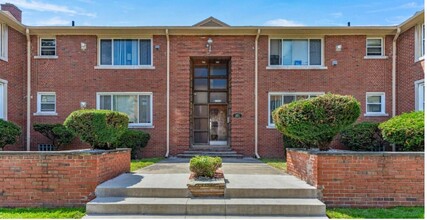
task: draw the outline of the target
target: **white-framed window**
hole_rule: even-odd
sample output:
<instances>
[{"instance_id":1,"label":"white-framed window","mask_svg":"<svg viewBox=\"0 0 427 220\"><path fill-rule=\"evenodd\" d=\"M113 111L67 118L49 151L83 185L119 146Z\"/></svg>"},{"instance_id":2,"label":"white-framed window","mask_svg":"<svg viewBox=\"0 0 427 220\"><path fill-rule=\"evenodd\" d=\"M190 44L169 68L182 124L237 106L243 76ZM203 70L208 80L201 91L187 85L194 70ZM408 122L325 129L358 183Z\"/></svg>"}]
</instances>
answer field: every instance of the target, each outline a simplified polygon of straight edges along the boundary
<instances>
[{"instance_id":1,"label":"white-framed window","mask_svg":"<svg viewBox=\"0 0 427 220\"><path fill-rule=\"evenodd\" d=\"M366 112L365 116L387 116L386 112L385 111L385 93L383 92L367 92L366 95Z\"/></svg>"},{"instance_id":2,"label":"white-framed window","mask_svg":"<svg viewBox=\"0 0 427 220\"><path fill-rule=\"evenodd\" d=\"M366 40L366 56L371 57L377 57L384 56L384 39L381 37L367 37Z\"/></svg>"},{"instance_id":3,"label":"white-framed window","mask_svg":"<svg viewBox=\"0 0 427 220\"><path fill-rule=\"evenodd\" d=\"M323 66L323 38L290 39L277 39L271 38L269 42L269 66Z\"/></svg>"},{"instance_id":4,"label":"white-framed window","mask_svg":"<svg viewBox=\"0 0 427 220\"><path fill-rule=\"evenodd\" d=\"M270 92L268 95L268 123L268 127L275 127L272 116L272 112L277 108L285 104L287 104L297 100L312 98L319 96L324 94L324 92Z\"/></svg>"},{"instance_id":5,"label":"white-framed window","mask_svg":"<svg viewBox=\"0 0 427 220\"><path fill-rule=\"evenodd\" d=\"M48 115L52 114L56 115L56 93L54 92L38 92L37 95L37 111L36 115L38 114L42 115L44 114Z\"/></svg>"},{"instance_id":6,"label":"white-framed window","mask_svg":"<svg viewBox=\"0 0 427 220\"><path fill-rule=\"evenodd\" d=\"M419 81L415 81L415 111L424 111L425 105L425 100L424 95L425 89L424 84L424 80L417 80Z\"/></svg>"},{"instance_id":7,"label":"white-framed window","mask_svg":"<svg viewBox=\"0 0 427 220\"><path fill-rule=\"evenodd\" d=\"M421 24L417 24L419 25L415 26L415 61L417 61L424 58L425 54L425 24L423 23Z\"/></svg>"},{"instance_id":8,"label":"white-framed window","mask_svg":"<svg viewBox=\"0 0 427 220\"><path fill-rule=\"evenodd\" d=\"M39 55L42 56L56 56L56 38L40 38L39 47Z\"/></svg>"},{"instance_id":9,"label":"white-framed window","mask_svg":"<svg viewBox=\"0 0 427 220\"><path fill-rule=\"evenodd\" d=\"M152 66L153 53L152 48L152 39L105 39L101 38L99 41L98 62L100 66Z\"/></svg>"},{"instance_id":10,"label":"white-framed window","mask_svg":"<svg viewBox=\"0 0 427 220\"><path fill-rule=\"evenodd\" d=\"M117 111L125 113L129 116L129 126L153 126L153 94L150 92L111 92L97 92L97 109L101 109Z\"/></svg>"},{"instance_id":11,"label":"white-framed window","mask_svg":"<svg viewBox=\"0 0 427 220\"><path fill-rule=\"evenodd\" d=\"M5 80L0 79L0 119L7 120L7 81Z\"/></svg>"},{"instance_id":12,"label":"white-framed window","mask_svg":"<svg viewBox=\"0 0 427 220\"><path fill-rule=\"evenodd\" d=\"M8 26L5 24L1 24L0 22L0 59L3 60L7 61L8 59Z\"/></svg>"}]
</instances>

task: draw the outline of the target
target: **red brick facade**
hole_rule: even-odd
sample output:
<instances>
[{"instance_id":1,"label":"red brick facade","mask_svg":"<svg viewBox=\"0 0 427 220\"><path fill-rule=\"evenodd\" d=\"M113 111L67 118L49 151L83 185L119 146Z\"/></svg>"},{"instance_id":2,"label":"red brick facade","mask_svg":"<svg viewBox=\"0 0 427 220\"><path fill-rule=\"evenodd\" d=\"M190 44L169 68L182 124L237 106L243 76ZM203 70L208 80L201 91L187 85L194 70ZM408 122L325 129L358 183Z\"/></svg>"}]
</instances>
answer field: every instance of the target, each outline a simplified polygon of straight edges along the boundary
<instances>
[{"instance_id":1,"label":"red brick facade","mask_svg":"<svg viewBox=\"0 0 427 220\"><path fill-rule=\"evenodd\" d=\"M94 193L96 186L105 181L113 178L123 173L130 171L130 149L117 150L100 152L85 152L73 151L57 152L53 153L49 152L3 152L0 156L0 207L58 207L81 206L96 197Z\"/></svg>"},{"instance_id":2,"label":"red brick facade","mask_svg":"<svg viewBox=\"0 0 427 220\"><path fill-rule=\"evenodd\" d=\"M308 152L304 150L290 149L287 152L287 170L289 174L296 176L306 181L319 189L321 200L329 207L382 207L405 206L424 206L424 153L380 153L382 152L364 153L353 152L349 153L334 153Z\"/></svg>"},{"instance_id":3,"label":"red brick facade","mask_svg":"<svg viewBox=\"0 0 427 220\"><path fill-rule=\"evenodd\" d=\"M45 34L31 34L31 123L62 123L69 113L80 108L80 102L87 102L87 108L96 108L96 92L153 92L153 126L148 128L140 128L150 133L151 139L143 152L143 157L164 156L166 152L166 115L167 40L165 34L151 34L153 51L152 55L154 69L96 69L98 62L98 37L93 32L89 34L56 34L57 58L36 58L39 53L39 38ZM365 59L367 34L319 34L323 40L323 57L325 69L268 69L269 43L269 35L261 34L258 40L258 150L260 157L280 157L284 154L281 134L274 129L268 127L268 92L329 92L355 96L361 103L363 112L359 120L385 121L392 115L392 43L394 35L388 34L384 35L384 51L385 59ZM213 29L207 34L193 34L192 30L185 34L170 35L170 154L175 155L189 149L191 145L190 133L191 125L191 59L195 57L226 57L230 59L230 115L241 112L242 118L230 117L230 145L232 149L247 156L254 156L255 140L254 122L255 118L254 94L255 88L255 45L256 33L250 35L224 34L222 28L217 32ZM25 132L26 106L26 64L25 35L9 27L9 62L0 61L0 79L8 80L8 119L20 125ZM398 84L397 107L398 113L414 110L414 81L423 78L423 61L414 63L414 32L413 28L402 33L398 41ZM366 92L384 92L386 101L385 112L390 116L372 117L364 117ZM56 116L33 115L37 110L37 92L56 92ZM32 130L31 135L31 150L37 150L37 145L47 141L44 137ZM6 149L21 150L25 149L24 134L19 143ZM80 147L88 147L76 140L74 144L66 148L73 149ZM212 51L208 52L206 45L208 37L213 40ZM342 51L336 51L337 44L342 46ZM86 44L86 50L81 50L81 43ZM332 61L337 61L337 65L332 65Z\"/></svg>"}]
</instances>

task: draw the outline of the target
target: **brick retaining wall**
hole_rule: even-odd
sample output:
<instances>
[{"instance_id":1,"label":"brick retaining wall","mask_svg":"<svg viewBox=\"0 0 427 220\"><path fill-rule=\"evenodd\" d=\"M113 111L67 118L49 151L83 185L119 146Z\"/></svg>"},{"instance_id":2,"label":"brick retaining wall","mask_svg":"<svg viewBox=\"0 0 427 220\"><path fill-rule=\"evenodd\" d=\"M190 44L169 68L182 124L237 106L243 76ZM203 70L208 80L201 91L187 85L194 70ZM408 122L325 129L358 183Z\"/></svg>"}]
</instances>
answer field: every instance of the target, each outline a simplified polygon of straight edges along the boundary
<instances>
[{"instance_id":1,"label":"brick retaining wall","mask_svg":"<svg viewBox=\"0 0 427 220\"><path fill-rule=\"evenodd\" d=\"M298 177L319 189L321 199L329 207L382 207L405 206L424 206L424 152L356 152L346 151L322 152L311 150L308 151L300 149L287 149L287 167L288 173Z\"/></svg>"},{"instance_id":2,"label":"brick retaining wall","mask_svg":"<svg viewBox=\"0 0 427 220\"><path fill-rule=\"evenodd\" d=\"M48 207L81 206L95 197L94 192L97 185L121 174L130 171L130 149L117 149L106 151L92 151L88 150L72 151L44 152L0 152L0 207Z\"/></svg>"}]
</instances>

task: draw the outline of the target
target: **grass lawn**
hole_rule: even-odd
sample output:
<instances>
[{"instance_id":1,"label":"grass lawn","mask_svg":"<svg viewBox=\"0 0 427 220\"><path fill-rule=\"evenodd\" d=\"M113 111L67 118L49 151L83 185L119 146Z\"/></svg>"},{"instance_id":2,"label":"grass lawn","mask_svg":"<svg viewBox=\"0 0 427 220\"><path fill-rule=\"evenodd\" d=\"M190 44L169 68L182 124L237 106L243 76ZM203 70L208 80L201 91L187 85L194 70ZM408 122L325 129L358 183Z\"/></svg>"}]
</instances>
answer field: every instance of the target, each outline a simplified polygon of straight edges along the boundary
<instances>
[{"instance_id":1,"label":"grass lawn","mask_svg":"<svg viewBox=\"0 0 427 220\"><path fill-rule=\"evenodd\" d=\"M397 207L395 208L370 208L366 209L348 208L335 208L327 209L327 216L332 219L345 219L358 218L381 219L385 218L390 219L396 218L423 219L424 217L424 207Z\"/></svg>"},{"instance_id":2,"label":"grass lawn","mask_svg":"<svg viewBox=\"0 0 427 220\"><path fill-rule=\"evenodd\" d=\"M265 163L282 171L286 171L286 163L285 159L267 159L264 158L260 159L260 160Z\"/></svg>"},{"instance_id":3,"label":"grass lawn","mask_svg":"<svg viewBox=\"0 0 427 220\"><path fill-rule=\"evenodd\" d=\"M48 218L53 219L51 218L62 219L67 218L78 219L82 218L85 214L85 208L0 208L0 219L15 219L36 218L40 219L44 218Z\"/></svg>"},{"instance_id":4,"label":"grass lawn","mask_svg":"<svg viewBox=\"0 0 427 220\"><path fill-rule=\"evenodd\" d=\"M158 162L164 159L165 158L145 158L147 159L136 160L132 160L131 163L131 170L132 172L137 170L148 166Z\"/></svg>"}]
</instances>

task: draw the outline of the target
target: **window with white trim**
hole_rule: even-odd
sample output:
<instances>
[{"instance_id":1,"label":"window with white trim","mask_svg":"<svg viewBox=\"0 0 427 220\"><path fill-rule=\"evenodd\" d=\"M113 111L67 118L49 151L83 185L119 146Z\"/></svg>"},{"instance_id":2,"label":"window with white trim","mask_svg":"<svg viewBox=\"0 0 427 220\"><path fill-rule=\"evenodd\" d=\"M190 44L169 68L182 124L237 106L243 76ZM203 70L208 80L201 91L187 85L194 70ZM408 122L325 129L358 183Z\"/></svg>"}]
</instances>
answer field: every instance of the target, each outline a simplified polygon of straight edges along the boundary
<instances>
[{"instance_id":1,"label":"window with white trim","mask_svg":"<svg viewBox=\"0 0 427 220\"><path fill-rule=\"evenodd\" d=\"M39 92L37 95L38 104L37 109L37 113L42 113L49 114L51 113L56 114L56 93L54 92Z\"/></svg>"},{"instance_id":2,"label":"window with white trim","mask_svg":"<svg viewBox=\"0 0 427 220\"><path fill-rule=\"evenodd\" d=\"M99 65L103 66L152 66L152 39L100 39L99 44Z\"/></svg>"},{"instance_id":3,"label":"window with white trim","mask_svg":"<svg viewBox=\"0 0 427 220\"><path fill-rule=\"evenodd\" d=\"M425 55L425 27L424 23L422 24L418 24L415 29L415 51L416 61L423 58Z\"/></svg>"},{"instance_id":4,"label":"window with white trim","mask_svg":"<svg viewBox=\"0 0 427 220\"><path fill-rule=\"evenodd\" d=\"M0 59L5 60L7 60L8 56L8 26L5 24L1 24L0 22Z\"/></svg>"},{"instance_id":5,"label":"window with white trim","mask_svg":"<svg viewBox=\"0 0 427 220\"><path fill-rule=\"evenodd\" d=\"M152 126L153 108L152 97L152 93L97 93L97 108L100 109L110 110L122 112L129 116L129 122L131 126Z\"/></svg>"},{"instance_id":6,"label":"window with white trim","mask_svg":"<svg viewBox=\"0 0 427 220\"><path fill-rule=\"evenodd\" d=\"M297 93L291 92L284 92L286 93L280 92L271 92L273 93L269 93L269 105L268 113L269 121L268 126L274 126L274 124L272 116L272 112L277 108L285 104L291 103L291 102L304 99L313 98L325 94L322 92L317 92L313 93L307 92L299 92L301 93L295 92Z\"/></svg>"},{"instance_id":7,"label":"window with white trim","mask_svg":"<svg viewBox=\"0 0 427 220\"><path fill-rule=\"evenodd\" d=\"M415 82L415 105L416 103L415 110L418 111L424 111L425 102L424 95L425 89L424 84L424 80L420 80Z\"/></svg>"},{"instance_id":8,"label":"window with white trim","mask_svg":"<svg viewBox=\"0 0 427 220\"><path fill-rule=\"evenodd\" d=\"M384 47L383 38L375 37L368 37L366 40L366 56L384 56Z\"/></svg>"},{"instance_id":9,"label":"window with white trim","mask_svg":"<svg viewBox=\"0 0 427 220\"><path fill-rule=\"evenodd\" d=\"M54 38L40 38L40 56L56 56L56 39Z\"/></svg>"},{"instance_id":10,"label":"window with white trim","mask_svg":"<svg viewBox=\"0 0 427 220\"><path fill-rule=\"evenodd\" d=\"M323 43L322 39L270 39L269 61L269 65L274 66L321 66L323 63Z\"/></svg>"},{"instance_id":11,"label":"window with white trim","mask_svg":"<svg viewBox=\"0 0 427 220\"><path fill-rule=\"evenodd\" d=\"M383 92L367 92L366 95L366 112L365 116L371 116L386 115L385 110L385 93Z\"/></svg>"}]
</instances>

